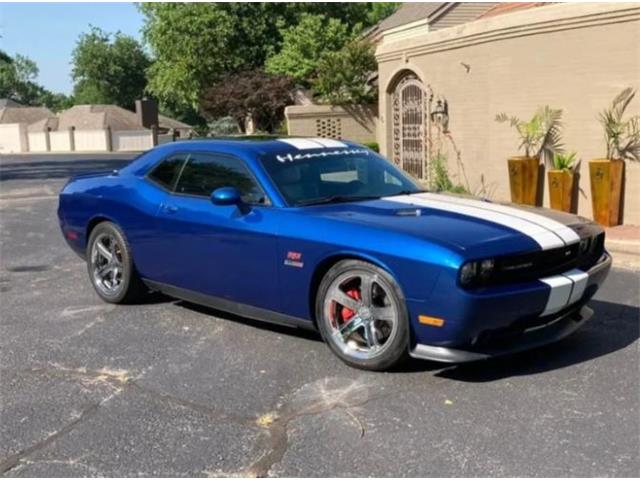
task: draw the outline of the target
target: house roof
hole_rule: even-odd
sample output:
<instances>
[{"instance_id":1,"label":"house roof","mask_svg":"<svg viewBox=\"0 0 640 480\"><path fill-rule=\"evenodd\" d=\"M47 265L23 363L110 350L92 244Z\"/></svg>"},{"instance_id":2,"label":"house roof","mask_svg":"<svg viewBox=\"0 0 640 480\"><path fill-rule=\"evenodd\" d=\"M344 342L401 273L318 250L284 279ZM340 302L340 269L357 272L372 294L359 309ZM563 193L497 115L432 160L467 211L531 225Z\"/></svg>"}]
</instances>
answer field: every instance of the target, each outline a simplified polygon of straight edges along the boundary
<instances>
[{"instance_id":1,"label":"house roof","mask_svg":"<svg viewBox=\"0 0 640 480\"><path fill-rule=\"evenodd\" d=\"M171 129L193 129L192 126L185 123L169 117L160 114L158 115L159 125L160 128Z\"/></svg>"},{"instance_id":2,"label":"house roof","mask_svg":"<svg viewBox=\"0 0 640 480\"><path fill-rule=\"evenodd\" d=\"M11 107L22 107L22 104L19 103L11 99L7 98L3 98L1 99L0 100L0 108Z\"/></svg>"},{"instance_id":3,"label":"house roof","mask_svg":"<svg viewBox=\"0 0 640 480\"><path fill-rule=\"evenodd\" d=\"M139 116L135 113L118 106L112 105L77 105L67 110L63 111L58 116L59 121L57 126L59 130L66 130L73 126L77 130L103 129L109 126L113 131L134 130L140 130L146 128L141 125ZM159 127L169 129L192 129L193 127L187 124L163 115L159 115Z\"/></svg>"},{"instance_id":4,"label":"house roof","mask_svg":"<svg viewBox=\"0 0 640 480\"><path fill-rule=\"evenodd\" d=\"M521 10L548 5L551 2L507 2L503 3L499 3L490 9L479 16L478 18L485 18L499 15L509 13L516 11Z\"/></svg>"},{"instance_id":5,"label":"house roof","mask_svg":"<svg viewBox=\"0 0 640 480\"><path fill-rule=\"evenodd\" d=\"M48 130L56 131L58 126L59 119L54 116L45 118L36 122L32 123L28 125L28 132L44 132Z\"/></svg>"},{"instance_id":6,"label":"house roof","mask_svg":"<svg viewBox=\"0 0 640 480\"><path fill-rule=\"evenodd\" d=\"M82 130L103 129L109 126L113 131L132 130L138 130L143 129L138 120L138 116L134 113L123 108L113 105L77 105L60 113L59 117L58 130L65 130L73 127L78 130Z\"/></svg>"},{"instance_id":7,"label":"house roof","mask_svg":"<svg viewBox=\"0 0 640 480\"><path fill-rule=\"evenodd\" d=\"M0 123L4 124L13 123L25 123L30 124L55 115L46 107L8 106L0 109Z\"/></svg>"},{"instance_id":8,"label":"house roof","mask_svg":"<svg viewBox=\"0 0 640 480\"><path fill-rule=\"evenodd\" d=\"M546 5L546 2L525 2L521 3L515 2L500 3L494 2L413 2L404 3L391 15L366 32L363 36L373 39L379 38L382 32L421 21L425 22L429 25L429 29L435 30L461 24L481 18L509 13L515 11Z\"/></svg>"},{"instance_id":9,"label":"house roof","mask_svg":"<svg viewBox=\"0 0 640 480\"><path fill-rule=\"evenodd\" d=\"M412 2L410 3L403 3L398 10L378 24L377 29L381 31L387 30L420 20L427 19L435 14L449 2Z\"/></svg>"}]
</instances>

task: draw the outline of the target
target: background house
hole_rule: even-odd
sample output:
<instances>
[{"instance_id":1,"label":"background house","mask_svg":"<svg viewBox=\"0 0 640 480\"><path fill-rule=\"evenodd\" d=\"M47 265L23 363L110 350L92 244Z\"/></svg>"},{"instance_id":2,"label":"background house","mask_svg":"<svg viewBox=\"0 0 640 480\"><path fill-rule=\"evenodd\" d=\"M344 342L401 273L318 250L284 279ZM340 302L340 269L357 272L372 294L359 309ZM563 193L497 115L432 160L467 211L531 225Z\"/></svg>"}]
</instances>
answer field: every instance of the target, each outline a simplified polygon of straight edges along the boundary
<instances>
[{"instance_id":1,"label":"background house","mask_svg":"<svg viewBox=\"0 0 640 480\"><path fill-rule=\"evenodd\" d=\"M29 152L68 152L72 151L93 152L116 151L141 151L151 148L156 144L183 138L187 138L193 134L193 128L189 125L158 113L154 102L144 101L136 101L136 113L114 105L76 105L55 115L48 109L41 107L24 107L10 100L5 100L0 109L0 153Z\"/></svg>"},{"instance_id":2,"label":"background house","mask_svg":"<svg viewBox=\"0 0 640 480\"><path fill-rule=\"evenodd\" d=\"M503 112L529 119L539 105L563 108L564 143L567 150L575 150L581 159L579 213L591 218L591 204L587 160L606 155L603 132L597 116L625 86L640 88L640 4L569 3L557 4L458 4L424 5L407 4L380 24L372 34L377 43L379 99L377 137L382 153L415 175L425 178L429 176L429 165L423 162L438 153L448 161L449 171L462 183L468 182L473 193L490 196L498 200L509 200L509 184L506 158L518 154L518 140L513 130L494 121L496 114ZM626 171L625 223L640 224L640 165L628 163ZM446 119L449 134L436 136L431 124L436 116ZM631 115L640 113L640 97L631 106Z\"/></svg>"}]
</instances>

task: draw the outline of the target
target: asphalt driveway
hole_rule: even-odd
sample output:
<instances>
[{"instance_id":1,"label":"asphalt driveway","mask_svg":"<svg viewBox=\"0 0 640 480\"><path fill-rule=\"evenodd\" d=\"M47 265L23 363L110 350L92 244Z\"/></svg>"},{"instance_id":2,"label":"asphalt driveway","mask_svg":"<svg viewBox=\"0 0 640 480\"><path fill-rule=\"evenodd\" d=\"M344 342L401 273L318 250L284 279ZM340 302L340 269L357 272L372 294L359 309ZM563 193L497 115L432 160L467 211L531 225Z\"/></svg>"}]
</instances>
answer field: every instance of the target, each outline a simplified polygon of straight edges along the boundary
<instances>
[{"instance_id":1,"label":"asphalt driveway","mask_svg":"<svg viewBox=\"0 0 640 480\"><path fill-rule=\"evenodd\" d=\"M139 306L115 306L101 303L88 282L84 263L67 248L58 230L56 192L72 172L119 167L127 158L110 161L102 157L2 157L0 163L0 473L9 476L370 476L640 476L640 395L639 328L640 273L615 268L592 304L596 315L580 332L554 345L511 357L454 367L414 360L399 371L384 374L362 372L343 365L313 333L272 326L161 297Z\"/></svg>"}]
</instances>

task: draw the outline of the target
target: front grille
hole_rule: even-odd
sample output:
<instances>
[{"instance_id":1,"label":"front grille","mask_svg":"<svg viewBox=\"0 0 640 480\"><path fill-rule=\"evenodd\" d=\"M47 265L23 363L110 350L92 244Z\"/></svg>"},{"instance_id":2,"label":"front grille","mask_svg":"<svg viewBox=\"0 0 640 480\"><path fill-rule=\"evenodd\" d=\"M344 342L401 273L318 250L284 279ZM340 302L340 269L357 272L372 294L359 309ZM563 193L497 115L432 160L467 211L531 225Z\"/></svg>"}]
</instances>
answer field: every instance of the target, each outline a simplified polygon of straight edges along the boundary
<instances>
[{"instance_id":1,"label":"front grille","mask_svg":"<svg viewBox=\"0 0 640 480\"><path fill-rule=\"evenodd\" d=\"M581 252L581 243L574 244L558 248L519 255L497 258L494 271L489 283L496 284L524 282L560 274L575 268L586 270L592 267L604 253L604 231L598 234L590 237L585 237L581 240L588 243L585 250Z\"/></svg>"}]
</instances>

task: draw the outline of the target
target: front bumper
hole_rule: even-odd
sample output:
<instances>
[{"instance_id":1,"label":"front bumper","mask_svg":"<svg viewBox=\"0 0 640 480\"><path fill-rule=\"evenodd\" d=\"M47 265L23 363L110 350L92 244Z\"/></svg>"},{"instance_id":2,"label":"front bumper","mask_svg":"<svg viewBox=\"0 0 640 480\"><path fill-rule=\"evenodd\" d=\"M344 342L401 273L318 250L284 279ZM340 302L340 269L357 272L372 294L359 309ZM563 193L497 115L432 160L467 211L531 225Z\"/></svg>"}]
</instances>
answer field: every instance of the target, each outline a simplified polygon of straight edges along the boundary
<instances>
[{"instance_id":1,"label":"front bumper","mask_svg":"<svg viewBox=\"0 0 640 480\"><path fill-rule=\"evenodd\" d=\"M410 351L411 357L450 363L459 363L480 360L518 352L555 342L570 335L583 325L593 314L592 310L585 306L604 280L611 266L612 261L610 256L605 252L598 263L586 272L588 276L587 285L582 298L567 306L560 311L552 315L540 316L536 318L515 318L509 325L492 326L491 321L486 321L487 329L475 335L472 340L461 344L448 346L417 343Z\"/></svg>"},{"instance_id":2,"label":"front bumper","mask_svg":"<svg viewBox=\"0 0 640 480\"><path fill-rule=\"evenodd\" d=\"M534 348L558 341L570 335L583 325L593 314L593 310L584 306L581 308L567 313L543 325L524 330L518 339L507 345L486 348L478 351L457 349L419 344L410 352L411 357L422 359L431 360L448 363L461 363L486 359L497 356L510 354Z\"/></svg>"}]
</instances>

